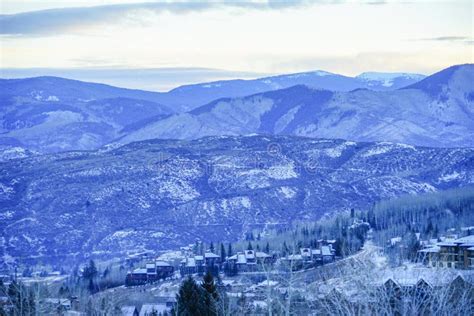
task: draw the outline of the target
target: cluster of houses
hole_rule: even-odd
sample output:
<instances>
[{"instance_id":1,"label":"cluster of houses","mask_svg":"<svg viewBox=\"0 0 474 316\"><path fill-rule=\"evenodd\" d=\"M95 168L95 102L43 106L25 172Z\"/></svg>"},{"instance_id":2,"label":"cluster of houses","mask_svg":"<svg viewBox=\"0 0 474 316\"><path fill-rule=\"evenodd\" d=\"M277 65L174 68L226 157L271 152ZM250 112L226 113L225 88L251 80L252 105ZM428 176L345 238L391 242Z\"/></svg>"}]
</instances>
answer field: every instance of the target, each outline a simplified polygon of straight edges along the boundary
<instances>
[{"instance_id":1,"label":"cluster of houses","mask_svg":"<svg viewBox=\"0 0 474 316\"><path fill-rule=\"evenodd\" d=\"M326 264L335 260L334 240L322 240L318 243L320 248L300 248L297 253L281 256L274 252L270 254L266 252L249 249L244 251L238 252L224 259L220 256L209 250L200 255L196 255L189 251L176 267L182 276L196 274L202 274L209 270L215 273L223 272L225 274L231 276L241 273L262 271L266 267L274 265L278 260L283 263L287 263L294 270ZM172 277L176 269L172 264L162 260L148 262L144 268L138 268L128 273L126 277L126 286L141 285Z\"/></svg>"},{"instance_id":2,"label":"cluster of houses","mask_svg":"<svg viewBox=\"0 0 474 316\"><path fill-rule=\"evenodd\" d=\"M335 251L333 247L335 241L331 240L324 240L318 249L304 248L300 248L299 252L279 258L277 253L269 254L263 251L247 250L229 256L223 261L221 257L211 252L205 252L204 255L191 255L182 260L180 264L180 271L181 275L185 275L198 273L202 273L209 269L223 270L227 275L235 275L236 273L261 271L266 266L273 265L277 260L288 263L295 269L307 268L311 266L321 265L335 261Z\"/></svg>"},{"instance_id":3,"label":"cluster of houses","mask_svg":"<svg viewBox=\"0 0 474 316\"><path fill-rule=\"evenodd\" d=\"M335 261L335 250L333 247L334 241L326 241L326 245L322 245L319 249L301 248L299 254L288 255L284 260L290 263L294 270L298 269L321 265Z\"/></svg>"},{"instance_id":4,"label":"cluster of houses","mask_svg":"<svg viewBox=\"0 0 474 316\"><path fill-rule=\"evenodd\" d=\"M259 270L263 264L273 264L276 260L276 254L271 255L264 252L251 250L246 250L227 257L223 262L221 257L211 252L205 252L204 255L199 255L189 256L182 260L180 264L180 269L181 275L187 275L197 273L202 273L209 269L214 269L218 271L222 270L226 273L234 274L240 272L250 272Z\"/></svg>"},{"instance_id":5,"label":"cluster of houses","mask_svg":"<svg viewBox=\"0 0 474 316\"><path fill-rule=\"evenodd\" d=\"M439 242L438 239L432 240L422 249L419 252L422 261L427 265L431 267L440 267L460 269L474 269L474 235L470 235L465 237L457 238L455 236L447 237L441 237Z\"/></svg>"}]
</instances>

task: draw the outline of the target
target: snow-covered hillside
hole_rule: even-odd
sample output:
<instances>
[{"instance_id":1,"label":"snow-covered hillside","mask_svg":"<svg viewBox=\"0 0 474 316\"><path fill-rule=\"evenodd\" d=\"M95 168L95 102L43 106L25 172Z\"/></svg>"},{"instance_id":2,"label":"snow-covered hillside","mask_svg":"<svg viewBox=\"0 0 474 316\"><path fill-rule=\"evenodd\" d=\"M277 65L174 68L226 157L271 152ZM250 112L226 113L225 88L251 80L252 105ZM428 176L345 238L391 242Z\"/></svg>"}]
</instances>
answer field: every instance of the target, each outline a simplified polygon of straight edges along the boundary
<instances>
[{"instance_id":1,"label":"snow-covered hillside","mask_svg":"<svg viewBox=\"0 0 474 316\"><path fill-rule=\"evenodd\" d=\"M474 184L473 149L447 149L418 147L387 143L360 143L337 140L315 139L281 136L224 137L220 136L189 141L156 140L133 143L123 147L84 152L71 152L47 155L40 155L0 162L0 225L1 239L0 256L27 256L66 257L72 254L109 253L145 249L165 249L194 242L196 238L204 240L237 240L250 229L267 225L286 225L295 220L320 218L324 213L355 209L362 210L378 200L405 194L413 194Z\"/></svg>"}]
</instances>

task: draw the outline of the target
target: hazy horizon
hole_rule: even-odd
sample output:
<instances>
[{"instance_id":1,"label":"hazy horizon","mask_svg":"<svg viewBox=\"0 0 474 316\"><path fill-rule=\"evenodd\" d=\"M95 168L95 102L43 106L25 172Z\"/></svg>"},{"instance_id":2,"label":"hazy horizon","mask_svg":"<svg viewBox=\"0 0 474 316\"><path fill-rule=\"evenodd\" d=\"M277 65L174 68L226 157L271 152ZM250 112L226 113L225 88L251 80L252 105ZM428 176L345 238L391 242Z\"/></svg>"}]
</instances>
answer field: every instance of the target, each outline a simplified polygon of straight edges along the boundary
<instances>
[{"instance_id":1,"label":"hazy horizon","mask_svg":"<svg viewBox=\"0 0 474 316\"><path fill-rule=\"evenodd\" d=\"M365 71L431 73L455 64L473 63L473 41L472 1L411 2L399 1L247 1L243 2L223 1L165 1L117 1L111 0L49 1L45 2L2 0L0 21L2 48L1 68L74 68L188 68L229 69L224 72L266 74L294 73L319 69L344 75L353 76ZM228 78L229 73L220 79Z\"/></svg>"},{"instance_id":2,"label":"hazy horizon","mask_svg":"<svg viewBox=\"0 0 474 316\"><path fill-rule=\"evenodd\" d=\"M119 87L162 92L166 92L180 86L186 85L203 83L215 81L240 79L249 80L272 76L293 74L289 72L273 73L262 73L247 71L235 71L231 70L193 67L174 67L152 68L113 68L88 67L84 68L0 68L0 78L5 79L17 79L44 76L53 76L76 80L107 84ZM442 70L441 68L431 73L412 72L401 69L399 71L385 72L383 73L402 73L419 74L427 76ZM383 72L376 69L368 69L356 75L349 75L334 72L334 74L342 75L350 77L354 77L366 72ZM309 69L301 72L324 71L328 71L325 69Z\"/></svg>"}]
</instances>

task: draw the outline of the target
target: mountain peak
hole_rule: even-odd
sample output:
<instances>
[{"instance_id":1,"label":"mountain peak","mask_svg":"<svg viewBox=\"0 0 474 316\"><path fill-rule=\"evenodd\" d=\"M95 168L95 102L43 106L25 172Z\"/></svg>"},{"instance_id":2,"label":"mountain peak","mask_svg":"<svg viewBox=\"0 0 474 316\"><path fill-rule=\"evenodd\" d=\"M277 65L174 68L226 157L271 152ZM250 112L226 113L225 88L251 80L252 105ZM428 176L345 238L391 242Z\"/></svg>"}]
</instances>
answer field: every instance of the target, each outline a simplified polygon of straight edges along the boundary
<instances>
[{"instance_id":1,"label":"mountain peak","mask_svg":"<svg viewBox=\"0 0 474 316\"><path fill-rule=\"evenodd\" d=\"M459 65L455 65L442 70L420 81L403 88L404 89L417 89L422 90L432 96L438 96L449 86L453 88L457 87L465 92L472 89L472 82L474 82L474 64L463 64Z\"/></svg>"}]
</instances>

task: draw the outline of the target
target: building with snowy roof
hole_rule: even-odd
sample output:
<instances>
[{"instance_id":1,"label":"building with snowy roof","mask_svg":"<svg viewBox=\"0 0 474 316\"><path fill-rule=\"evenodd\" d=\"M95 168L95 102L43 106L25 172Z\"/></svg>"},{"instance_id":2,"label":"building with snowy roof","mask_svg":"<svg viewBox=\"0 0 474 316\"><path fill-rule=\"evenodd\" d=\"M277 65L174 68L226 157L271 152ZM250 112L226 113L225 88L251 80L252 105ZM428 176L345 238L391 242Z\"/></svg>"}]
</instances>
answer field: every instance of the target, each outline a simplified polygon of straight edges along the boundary
<instances>
[{"instance_id":1,"label":"building with snowy roof","mask_svg":"<svg viewBox=\"0 0 474 316\"><path fill-rule=\"evenodd\" d=\"M419 251L422 261L426 264L432 267L441 267L461 269L474 269L474 235L467 236L455 239L445 239L435 245L423 249Z\"/></svg>"},{"instance_id":2,"label":"building with snowy roof","mask_svg":"<svg viewBox=\"0 0 474 316\"><path fill-rule=\"evenodd\" d=\"M165 261L158 260L156 261L146 263L145 268L138 268L128 273L126 277L126 286L141 285L153 282L170 277L174 274L174 267Z\"/></svg>"}]
</instances>

